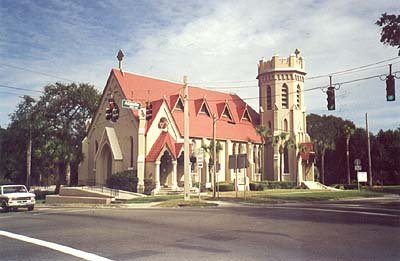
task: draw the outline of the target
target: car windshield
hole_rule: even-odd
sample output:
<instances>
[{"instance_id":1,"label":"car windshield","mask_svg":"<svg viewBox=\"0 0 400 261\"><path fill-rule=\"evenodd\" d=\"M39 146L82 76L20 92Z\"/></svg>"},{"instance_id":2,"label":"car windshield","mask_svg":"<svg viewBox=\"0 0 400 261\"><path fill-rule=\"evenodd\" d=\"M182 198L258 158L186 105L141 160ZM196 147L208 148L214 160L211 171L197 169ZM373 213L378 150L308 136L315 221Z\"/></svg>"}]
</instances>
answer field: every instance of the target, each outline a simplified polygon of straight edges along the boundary
<instances>
[{"instance_id":1,"label":"car windshield","mask_svg":"<svg viewBox=\"0 0 400 261\"><path fill-rule=\"evenodd\" d=\"M27 192L26 188L23 186L12 186L8 187L3 187L3 193L5 194L12 193Z\"/></svg>"}]
</instances>

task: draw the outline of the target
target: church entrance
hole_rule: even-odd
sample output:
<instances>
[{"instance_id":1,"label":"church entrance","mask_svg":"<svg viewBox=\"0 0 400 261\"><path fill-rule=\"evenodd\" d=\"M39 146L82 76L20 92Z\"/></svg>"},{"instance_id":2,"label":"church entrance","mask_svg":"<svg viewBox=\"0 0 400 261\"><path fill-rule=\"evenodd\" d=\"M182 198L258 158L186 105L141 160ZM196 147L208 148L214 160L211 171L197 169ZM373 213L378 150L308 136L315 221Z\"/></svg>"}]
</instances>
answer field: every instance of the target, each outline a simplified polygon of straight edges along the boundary
<instances>
[{"instance_id":1,"label":"church entrance","mask_svg":"<svg viewBox=\"0 0 400 261\"><path fill-rule=\"evenodd\" d=\"M102 149L101 153L97 160L97 170L99 174L98 177L98 184L104 185L107 183L107 179L111 178L112 172L112 153L110 148L108 144L105 144Z\"/></svg>"},{"instance_id":2,"label":"church entrance","mask_svg":"<svg viewBox=\"0 0 400 261\"><path fill-rule=\"evenodd\" d=\"M163 187L170 187L172 184L172 173L173 169L172 162L172 158L169 152L166 150L160 160L160 186Z\"/></svg>"}]
</instances>

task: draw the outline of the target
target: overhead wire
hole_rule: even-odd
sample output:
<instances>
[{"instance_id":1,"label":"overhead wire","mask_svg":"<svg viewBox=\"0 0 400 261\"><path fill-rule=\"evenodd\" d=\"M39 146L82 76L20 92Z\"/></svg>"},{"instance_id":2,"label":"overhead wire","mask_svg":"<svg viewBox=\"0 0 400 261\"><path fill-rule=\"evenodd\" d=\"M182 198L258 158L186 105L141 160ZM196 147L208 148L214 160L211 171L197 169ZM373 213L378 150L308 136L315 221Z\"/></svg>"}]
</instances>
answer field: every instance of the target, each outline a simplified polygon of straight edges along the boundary
<instances>
[{"instance_id":1,"label":"overhead wire","mask_svg":"<svg viewBox=\"0 0 400 261\"><path fill-rule=\"evenodd\" d=\"M41 75L53 78L56 78L62 80L73 82L78 82L67 78L66 78L51 74L38 71L30 69L17 66L4 63L0 63L1 66L3 66L16 69L19 70L25 71Z\"/></svg>"},{"instance_id":2,"label":"overhead wire","mask_svg":"<svg viewBox=\"0 0 400 261\"><path fill-rule=\"evenodd\" d=\"M338 71L330 73L319 75L309 77L305 76L305 80L310 80L322 78L341 74L346 74L359 72L371 69L374 69L386 66L388 65L383 65L377 66L373 68L367 68L369 67L383 63L389 62L395 60L400 59L400 57L398 56L391 58L376 62L352 68ZM247 80L229 81L199 82L191 82L188 84L210 84L231 83L238 83L257 82L257 78L252 80ZM395 64L400 63L400 61L396 62L391 64ZM248 86L243 86L244 89ZM227 87L219 87L222 88L229 88ZM240 88L242 87L238 86L236 87ZM259 87L257 86L251 86L254 87Z\"/></svg>"}]
</instances>

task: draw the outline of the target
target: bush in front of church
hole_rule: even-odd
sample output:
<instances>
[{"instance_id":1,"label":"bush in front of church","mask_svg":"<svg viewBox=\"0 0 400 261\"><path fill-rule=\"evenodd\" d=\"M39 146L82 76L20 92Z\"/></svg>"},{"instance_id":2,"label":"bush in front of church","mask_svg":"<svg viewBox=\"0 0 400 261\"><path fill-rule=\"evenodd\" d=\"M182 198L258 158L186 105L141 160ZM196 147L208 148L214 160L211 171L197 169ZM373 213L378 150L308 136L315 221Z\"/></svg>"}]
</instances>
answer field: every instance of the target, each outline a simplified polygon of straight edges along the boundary
<instances>
[{"instance_id":1,"label":"bush in front of church","mask_svg":"<svg viewBox=\"0 0 400 261\"><path fill-rule=\"evenodd\" d=\"M107 187L114 189L118 189L127 191L136 192L137 192L137 186L138 180L136 171L129 170L125 170L127 171L124 171L112 174L112 175L107 181Z\"/></svg>"}]
</instances>

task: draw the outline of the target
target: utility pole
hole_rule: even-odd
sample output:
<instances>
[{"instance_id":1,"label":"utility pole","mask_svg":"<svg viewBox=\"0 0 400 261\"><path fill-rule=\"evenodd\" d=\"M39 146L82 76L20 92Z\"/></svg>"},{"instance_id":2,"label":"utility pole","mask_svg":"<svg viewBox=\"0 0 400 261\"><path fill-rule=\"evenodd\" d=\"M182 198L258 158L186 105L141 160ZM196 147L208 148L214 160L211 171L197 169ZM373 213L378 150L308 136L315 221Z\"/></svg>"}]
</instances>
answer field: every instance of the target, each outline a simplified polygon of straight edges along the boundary
<instances>
[{"instance_id":1,"label":"utility pole","mask_svg":"<svg viewBox=\"0 0 400 261\"><path fill-rule=\"evenodd\" d=\"M213 115L213 198L217 197L216 196L216 124L217 118L215 112Z\"/></svg>"},{"instance_id":2,"label":"utility pole","mask_svg":"<svg viewBox=\"0 0 400 261\"><path fill-rule=\"evenodd\" d=\"M349 154L349 145L350 137L350 133L348 133L346 137L346 149L347 165L347 181L350 186L351 183L350 171Z\"/></svg>"},{"instance_id":3,"label":"utility pole","mask_svg":"<svg viewBox=\"0 0 400 261\"><path fill-rule=\"evenodd\" d=\"M187 76L183 77L184 100L184 200L190 200L190 170L189 165L190 161L189 156L190 151L189 146L189 104L188 99L189 99L188 95Z\"/></svg>"},{"instance_id":4,"label":"utility pole","mask_svg":"<svg viewBox=\"0 0 400 261\"><path fill-rule=\"evenodd\" d=\"M27 147L27 169L26 182L26 186L29 191L30 184L31 168L31 160L32 142L32 124L30 123L28 146Z\"/></svg>"},{"instance_id":5,"label":"utility pole","mask_svg":"<svg viewBox=\"0 0 400 261\"><path fill-rule=\"evenodd\" d=\"M369 172L369 186L372 187L372 174L371 157L370 141L370 137L368 127L368 116L366 112L365 116L366 124L367 137L368 143L368 156Z\"/></svg>"}]
</instances>

